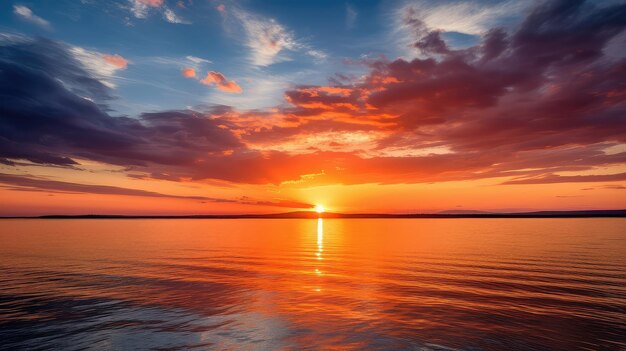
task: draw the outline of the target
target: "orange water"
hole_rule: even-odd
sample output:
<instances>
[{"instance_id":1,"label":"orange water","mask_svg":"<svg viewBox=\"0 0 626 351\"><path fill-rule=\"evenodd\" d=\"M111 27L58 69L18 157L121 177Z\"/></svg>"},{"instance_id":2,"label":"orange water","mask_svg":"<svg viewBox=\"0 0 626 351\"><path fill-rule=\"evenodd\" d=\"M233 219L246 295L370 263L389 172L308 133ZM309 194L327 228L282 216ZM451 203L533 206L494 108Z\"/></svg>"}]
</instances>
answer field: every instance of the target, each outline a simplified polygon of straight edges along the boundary
<instances>
[{"instance_id":1,"label":"orange water","mask_svg":"<svg viewBox=\"0 0 626 351\"><path fill-rule=\"evenodd\" d=\"M453 219L197 220L0 220L0 349L188 350L626 350L626 219Z\"/></svg>"}]
</instances>

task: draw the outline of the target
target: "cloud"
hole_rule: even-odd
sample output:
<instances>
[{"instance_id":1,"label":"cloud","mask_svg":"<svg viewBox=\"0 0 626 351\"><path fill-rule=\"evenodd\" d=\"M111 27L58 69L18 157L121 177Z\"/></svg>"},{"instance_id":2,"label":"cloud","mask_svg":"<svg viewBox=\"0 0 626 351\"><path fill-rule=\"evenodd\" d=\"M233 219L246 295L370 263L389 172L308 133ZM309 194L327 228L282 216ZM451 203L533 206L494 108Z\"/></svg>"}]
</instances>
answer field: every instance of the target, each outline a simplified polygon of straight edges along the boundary
<instances>
[{"instance_id":1,"label":"cloud","mask_svg":"<svg viewBox=\"0 0 626 351\"><path fill-rule=\"evenodd\" d=\"M69 49L69 51L75 59L81 63L84 69L90 72L105 85L112 88L116 86L113 82L117 71L126 69L129 63L129 61L117 54L113 55L105 54L80 47L74 46Z\"/></svg>"},{"instance_id":2,"label":"cloud","mask_svg":"<svg viewBox=\"0 0 626 351\"><path fill-rule=\"evenodd\" d=\"M212 63L211 61L206 59L194 56L186 56L186 59L196 64L211 63Z\"/></svg>"},{"instance_id":3,"label":"cloud","mask_svg":"<svg viewBox=\"0 0 626 351\"><path fill-rule=\"evenodd\" d=\"M310 209L315 207L315 205L301 202L297 201L287 200L276 199L271 201L253 201L255 200L242 202L241 203L260 206L267 206L278 207L289 208L306 209Z\"/></svg>"},{"instance_id":4,"label":"cloud","mask_svg":"<svg viewBox=\"0 0 626 351\"><path fill-rule=\"evenodd\" d=\"M226 10L226 8L224 4L218 4L220 5L216 6L216 10L221 13L224 13Z\"/></svg>"},{"instance_id":5,"label":"cloud","mask_svg":"<svg viewBox=\"0 0 626 351\"><path fill-rule=\"evenodd\" d=\"M483 35L489 30L503 25L505 19L510 21L511 17L518 16L526 11L533 3L532 1L523 0L505 1L494 4L469 0L471 1L453 1L440 3L436 2L416 2L410 3L399 9L399 14L402 18L400 26L411 26L411 19L417 19L423 22L427 27L437 31L462 33L474 35Z\"/></svg>"},{"instance_id":6,"label":"cloud","mask_svg":"<svg viewBox=\"0 0 626 351\"><path fill-rule=\"evenodd\" d=\"M509 27L516 25L536 2L532 0L510 0L493 3L474 0L460 1L452 0L435 2L419 1L410 1L394 10L391 16L392 29L391 40L395 42L403 57L411 58L420 57L419 52L412 49L416 40L422 37L424 33L431 30L441 33L442 37L449 39L449 45L461 47L473 45L477 40L491 29Z\"/></svg>"},{"instance_id":7,"label":"cloud","mask_svg":"<svg viewBox=\"0 0 626 351\"><path fill-rule=\"evenodd\" d=\"M289 88L296 76L290 74L270 73L263 70L254 69L241 78L245 83L245 94L211 94L211 100L213 103L232 106L235 106L242 111L249 109L266 108L273 108L275 104L283 102L283 97L285 90Z\"/></svg>"},{"instance_id":8,"label":"cloud","mask_svg":"<svg viewBox=\"0 0 626 351\"><path fill-rule=\"evenodd\" d=\"M332 110L336 112L348 112L360 110L359 91L344 87L326 86L301 86L295 89L285 92L285 99L289 102L298 107L306 109L313 109L318 111L325 110Z\"/></svg>"},{"instance_id":9,"label":"cloud","mask_svg":"<svg viewBox=\"0 0 626 351\"><path fill-rule=\"evenodd\" d=\"M182 71L182 75L187 78L194 78L196 77L196 73L195 69L187 67L184 67Z\"/></svg>"},{"instance_id":10,"label":"cloud","mask_svg":"<svg viewBox=\"0 0 626 351\"><path fill-rule=\"evenodd\" d=\"M350 29L354 28L358 15L358 13L354 7L350 4L346 4L346 28Z\"/></svg>"},{"instance_id":11,"label":"cloud","mask_svg":"<svg viewBox=\"0 0 626 351\"><path fill-rule=\"evenodd\" d=\"M440 139L446 140L457 151L484 149L491 147L514 150L556 147L573 143L597 143L609 140L622 141L623 105L612 96L620 84L616 78L625 68L623 60L604 62L602 49L611 38L623 31L625 22L618 17L625 11L624 5L597 9L589 13L589 8L573 2L554 2L549 6L542 6L533 11L515 32L508 33L501 29L495 29L484 35L482 44L463 50L453 50L441 39L440 32L426 30L421 38L414 43L414 47L428 57L409 61L401 59L390 62L380 61L372 64L373 71L365 88L368 92L367 104L395 115L398 124L407 129L428 128ZM534 136L530 141L528 135Z\"/></svg>"},{"instance_id":12,"label":"cloud","mask_svg":"<svg viewBox=\"0 0 626 351\"><path fill-rule=\"evenodd\" d=\"M272 19L265 19L242 10L238 10L233 13L241 22L244 28L247 37L246 44L251 52L251 60L254 65L263 66L267 66L277 62L287 60L279 55L281 51L290 50L296 50L298 45L292 33L288 31L279 23Z\"/></svg>"},{"instance_id":13,"label":"cloud","mask_svg":"<svg viewBox=\"0 0 626 351\"><path fill-rule=\"evenodd\" d=\"M580 189L585 191L592 190L600 189L619 190L626 190L626 186L617 184L608 184L600 186L599 186L595 188L586 188Z\"/></svg>"},{"instance_id":14,"label":"cloud","mask_svg":"<svg viewBox=\"0 0 626 351\"><path fill-rule=\"evenodd\" d=\"M189 55L182 57L171 57L163 56L151 57L146 61L152 62L157 64L170 65L176 66L181 70L187 67L192 68L197 71L203 66L212 63L211 61L206 59L194 56Z\"/></svg>"},{"instance_id":15,"label":"cloud","mask_svg":"<svg viewBox=\"0 0 626 351\"><path fill-rule=\"evenodd\" d=\"M0 112L0 158L25 159L32 162L65 165L75 164L71 157L80 157L120 165L140 165L152 162L171 164L193 162L199 155L214 152L220 152L242 146L236 137L228 130L220 127L220 122L197 113L184 111L172 111L142 114L138 119L108 116L105 102L110 99L110 88L100 81L96 73L86 68L73 54L74 48L60 43L45 40L17 41L5 43L0 48L0 94L5 99Z\"/></svg>"},{"instance_id":16,"label":"cloud","mask_svg":"<svg viewBox=\"0 0 626 351\"><path fill-rule=\"evenodd\" d=\"M106 63L114 66L121 70L126 69L128 65L128 61L126 59L119 55L115 54L116 55L103 55L102 57Z\"/></svg>"},{"instance_id":17,"label":"cloud","mask_svg":"<svg viewBox=\"0 0 626 351\"><path fill-rule=\"evenodd\" d=\"M175 24L192 24L185 20L176 14L173 10L166 6L164 0L129 0L130 4L130 10L135 17L141 19L146 19L151 12L161 12L163 17L167 22ZM185 7L183 2L178 2L177 5L180 9Z\"/></svg>"},{"instance_id":18,"label":"cloud","mask_svg":"<svg viewBox=\"0 0 626 351\"><path fill-rule=\"evenodd\" d=\"M612 158L601 149L626 142L626 114L620 80L626 69L625 59L609 60L603 55L603 47L624 30L625 5L596 8L573 2L553 2L532 11L518 28L510 32L498 28L488 31L478 45L461 50L450 48L438 32L419 22L421 34L412 45L426 57L409 61L404 59L363 61L372 70L368 76L344 87L345 94L331 94L327 87L299 87L285 93L286 100L296 107L284 111L292 122L282 122L290 127L275 126L246 134L256 138L263 133L263 139L276 141L286 137L305 140L309 134L324 133L317 128L320 119L348 122L343 125L326 123L327 131L340 128L350 133L376 125L389 136L379 140L379 154L418 154L421 148L444 148L456 155L479 155L486 162L475 170L450 167L449 175L475 177L511 176L513 172L531 175L550 173L551 166L563 170L589 170L601 165L616 167L625 163L625 153ZM406 173L411 180L423 179L424 175ZM558 178L572 182L582 178ZM433 163L444 156L432 155ZM385 168L388 173L394 173L393 168ZM372 174L369 179L382 179ZM341 165L347 169L355 169L349 165ZM585 148L571 148L582 144Z\"/></svg>"},{"instance_id":19,"label":"cloud","mask_svg":"<svg viewBox=\"0 0 626 351\"><path fill-rule=\"evenodd\" d=\"M151 8L158 8L162 6L165 0L129 0L131 7L131 11L136 18L146 18L148 13Z\"/></svg>"},{"instance_id":20,"label":"cloud","mask_svg":"<svg viewBox=\"0 0 626 351\"><path fill-rule=\"evenodd\" d=\"M19 16L23 19L27 21L35 24L42 27L46 28L50 28L50 23L46 20L34 14L31 9L23 5L14 5L13 8L15 14Z\"/></svg>"},{"instance_id":21,"label":"cloud","mask_svg":"<svg viewBox=\"0 0 626 351\"><path fill-rule=\"evenodd\" d=\"M180 17L170 9L169 8L165 8L163 12L164 19L168 22L170 23L179 24L191 24L190 22L185 20Z\"/></svg>"},{"instance_id":22,"label":"cloud","mask_svg":"<svg viewBox=\"0 0 626 351\"><path fill-rule=\"evenodd\" d=\"M323 61L327 59L328 57L328 55L324 52L320 50L312 49L310 49L306 51L306 54L319 61Z\"/></svg>"},{"instance_id":23,"label":"cloud","mask_svg":"<svg viewBox=\"0 0 626 351\"><path fill-rule=\"evenodd\" d=\"M107 64L103 59L102 54L66 44L45 39L32 39L25 36L0 34L0 56L2 60L1 64L8 69L2 73L9 75L14 71L24 71L51 76L65 87L82 98L89 98L94 101L105 101L111 98L109 86L103 82L103 76L107 76L118 70L115 66ZM14 86L14 82L8 81L1 81L6 85L5 90L13 86L15 91L9 95L28 100L29 92L20 86Z\"/></svg>"},{"instance_id":24,"label":"cloud","mask_svg":"<svg viewBox=\"0 0 626 351\"><path fill-rule=\"evenodd\" d=\"M70 193L85 193L109 195L119 195L132 196L151 197L172 198L198 200L222 202L227 201L223 199L218 199L201 196L184 196L164 194L150 191L112 186L74 183L44 179L19 175L4 174L0 173L0 183L19 187L25 190L44 190L53 192Z\"/></svg>"},{"instance_id":25,"label":"cloud","mask_svg":"<svg viewBox=\"0 0 626 351\"><path fill-rule=\"evenodd\" d=\"M274 19L268 19L263 17L238 8L231 11L234 17L243 28L246 37L245 44L250 49L250 62L256 66L268 66L276 63L291 60L284 53L288 51L302 51L313 58L320 59L324 59L327 55L320 50L313 48L297 40L293 33Z\"/></svg>"},{"instance_id":26,"label":"cloud","mask_svg":"<svg viewBox=\"0 0 626 351\"><path fill-rule=\"evenodd\" d=\"M293 208L311 208L315 205L291 200L278 199L271 201L263 201L246 198L233 199L198 196L174 195L144 190L104 185L86 184L58 181L35 177L20 175L4 174L0 173L0 184L11 185L10 190L31 191L45 191L58 193L114 195L177 199L203 201L221 203L234 203L272 207Z\"/></svg>"},{"instance_id":27,"label":"cloud","mask_svg":"<svg viewBox=\"0 0 626 351\"><path fill-rule=\"evenodd\" d=\"M599 7L586 2L554 1L535 7L516 28L493 28L485 32L478 44L461 49L449 46L441 32L415 20L414 25L421 30L410 42L419 59L367 59L355 62L368 71L360 77L345 76L326 86L292 86L284 92L285 104L268 109L243 111L219 105L202 111L165 111L142 114L136 118L110 116L106 103L110 97L110 88L100 80L98 72L88 67L69 45L45 40L10 40L0 47L0 135L0 161L6 164L19 160L72 167L78 158L124 166L131 173L157 179L211 179L254 184L312 184L409 183L500 178L497 182L511 184L619 181L626 164L626 111L623 78L626 73L626 59L622 56L607 56L604 49L626 28L626 4L610 4ZM212 70L204 80L220 89L236 91L238 85Z\"/></svg>"},{"instance_id":28,"label":"cloud","mask_svg":"<svg viewBox=\"0 0 626 351\"><path fill-rule=\"evenodd\" d=\"M157 7L158 7L164 4L164 0L138 0L138 2L142 3L148 6Z\"/></svg>"},{"instance_id":29,"label":"cloud","mask_svg":"<svg viewBox=\"0 0 626 351\"><path fill-rule=\"evenodd\" d=\"M224 75L218 72L213 71L209 71L206 77L200 81L202 84L209 85L215 85L218 90L229 93L241 93L242 91L241 87L235 82L231 80L227 80Z\"/></svg>"},{"instance_id":30,"label":"cloud","mask_svg":"<svg viewBox=\"0 0 626 351\"><path fill-rule=\"evenodd\" d=\"M562 183L577 182L575 183L586 182L594 182L617 181L622 181L626 180L626 172L622 173L602 175L583 175L565 176L554 174L545 175L540 177L508 181L502 184L541 184Z\"/></svg>"}]
</instances>

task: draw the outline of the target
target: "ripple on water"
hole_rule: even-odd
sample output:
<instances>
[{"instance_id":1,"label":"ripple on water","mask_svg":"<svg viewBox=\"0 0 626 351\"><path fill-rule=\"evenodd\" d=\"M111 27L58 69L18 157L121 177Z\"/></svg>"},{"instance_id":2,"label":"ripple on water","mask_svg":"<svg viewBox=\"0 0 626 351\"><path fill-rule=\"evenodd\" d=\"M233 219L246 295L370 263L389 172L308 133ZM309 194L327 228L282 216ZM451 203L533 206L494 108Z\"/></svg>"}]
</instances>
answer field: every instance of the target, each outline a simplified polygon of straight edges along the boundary
<instances>
[{"instance_id":1,"label":"ripple on water","mask_svg":"<svg viewBox=\"0 0 626 351\"><path fill-rule=\"evenodd\" d=\"M482 350L626 350L626 219L612 219L573 219L337 220L139 220L127 221L105 220L10 220L0 226L0 349L58 350L111 349L155 350Z\"/></svg>"}]
</instances>

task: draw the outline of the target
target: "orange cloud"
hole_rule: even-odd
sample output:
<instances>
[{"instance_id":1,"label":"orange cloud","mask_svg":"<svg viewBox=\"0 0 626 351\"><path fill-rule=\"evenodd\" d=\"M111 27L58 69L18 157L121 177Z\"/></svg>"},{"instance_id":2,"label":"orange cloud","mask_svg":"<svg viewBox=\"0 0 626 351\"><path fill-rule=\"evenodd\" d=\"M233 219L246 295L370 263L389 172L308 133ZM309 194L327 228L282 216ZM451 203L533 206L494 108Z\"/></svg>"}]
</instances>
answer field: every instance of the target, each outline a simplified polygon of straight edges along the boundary
<instances>
[{"instance_id":1,"label":"orange cloud","mask_svg":"<svg viewBox=\"0 0 626 351\"><path fill-rule=\"evenodd\" d=\"M196 77L196 73L195 69L188 67L184 67L182 71L182 75L187 78L192 78Z\"/></svg>"},{"instance_id":2,"label":"orange cloud","mask_svg":"<svg viewBox=\"0 0 626 351\"><path fill-rule=\"evenodd\" d=\"M343 87L326 86L322 86L317 88L319 89L317 90L331 94L334 94L344 96L348 96L352 93L352 89Z\"/></svg>"},{"instance_id":3,"label":"orange cloud","mask_svg":"<svg viewBox=\"0 0 626 351\"><path fill-rule=\"evenodd\" d=\"M348 87L324 86L301 86L285 92L285 99L293 105L306 110L310 112L314 111L318 113L324 110L333 110L338 113L361 110L362 102L360 99L360 93L358 90Z\"/></svg>"},{"instance_id":4,"label":"orange cloud","mask_svg":"<svg viewBox=\"0 0 626 351\"><path fill-rule=\"evenodd\" d=\"M126 69L128 65L128 61L123 57L119 55L115 54L116 55L103 55L103 58L105 62L116 67L118 69Z\"/></svg>"},{"instance_id":5,"label":"orange cloud","mask_svg":"<svg viewBox=\"0 0 626 351\"><path fill-rule=\"evenodd\" d=\"M241 93L242 89L236 82L227 80L223 74L214 71L210 71L204 79L200 81L202 84L209 85L216 85L217 89L224 92L233 93Z\"/></svg>"}]
</instances>

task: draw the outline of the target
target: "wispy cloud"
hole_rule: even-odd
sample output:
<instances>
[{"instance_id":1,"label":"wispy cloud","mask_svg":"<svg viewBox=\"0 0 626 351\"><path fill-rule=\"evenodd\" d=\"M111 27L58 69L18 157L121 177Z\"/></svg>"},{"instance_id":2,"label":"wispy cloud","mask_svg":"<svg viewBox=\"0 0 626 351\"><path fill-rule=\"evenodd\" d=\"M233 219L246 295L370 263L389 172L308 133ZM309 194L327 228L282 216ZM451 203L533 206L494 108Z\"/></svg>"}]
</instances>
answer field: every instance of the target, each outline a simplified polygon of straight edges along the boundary
<instances>
[{"instance_id":1,"label":"wispy cloud","mask_svg":"<svg viewBox=\"0 0 626 351\"><path fill-rule=\"evenodd\" d=\"M626 186L625 185L617 184L606 184L608 185L604 185L596 187L584 188L580 190L586 191L599 189L618 190L626 190Z\"/></svg>"},{"instance_id":2,"label":"wispy cloud","mask_svg":"<svg viewBox=\"0 0 626 351\"><path fill-rule=\"evenodd\" d=\"M185 20L176 14L173 10L166 6L164 0L129 0L130 4L129 8L131 12L135 18L144 19L148 17L151 12L160 12L165 20L170 23L177 24L191 24L191 22Z\"/></svg>"},{"instance_id":3,"label":"wispy cloud","mask_svg":"<svg viewBox=\"0 0 626 351\"><path fill-rule=\"evenodd\" d=\"M190 61L196 64L211 63L211 61L203 58L192 56L186 56L185 58Z\"/></svg>"},{"instance_id":4,"label":"wispy cloud","mask_svg":"<svg viewBox=\"0 0 626 351\"><path fill-rule=\"evenodd\" d=\"M401 26L406 24L403 20L409 11L413 11L412 15L422 20L427 27L431 29L449 32L456 32L474 35L482 35L488 30L503 24L503 20L514 16L523 17L524 11L534 2L526 0L520 0L512 1L508 0L497 4L491 4L474 1L465 1L427 2L421 1L408 3L399 9L398 18Z\"/></svg>"},{"instance_id":5,"label":"wispy cloud","mask_svg":"<svg viewBox=\"0 0 626 351\"><path fill-rule=\"evenodd\" d=\"M358 15L358 13L354 7L350 4L346 4L346 28L351 29L355 26Z\"/></svg>"},{"instance_id":6,"label":"wispy cloud","mask_svg":"<svg viewBox=\"0 0 626 351\"><path fill-rule=\"evenodd\" d=\"M298 45L293 34L279 23L272 19L265 19L242 10L236 10L234 13L236 17L242 24L246 34L246 44L250 50L251 57L251 61L254 65L263 66L267 66L279 62L287 60L286 56L280 56L281 52L297 49Z\"/></svg>"},{"instance_id":7,"label":"wispy cloud","mask_svg":"<svg viewBox=\"0 0 626 351\"><path fill-rule=\"evenodd\" d=\"M574 182L578 183L583 182L593 182L616 181L626 181L626 172L623 173L595 175L581 175L563 176L556 174L550 174L541 176L521 179L517 179L505 182L502 184L540 184L563 183Z\"/></svg>"},{"instance_id":8,"label":"wispy cloud","mask_svg":"<svg viewBox=\"0 0 626 351\"><path fill-rule=\"evenodd\" d=\"M163 4L163 0L129 0L130 4L131 11L136 18L146 18L148 13L152 9L161 7Z\"/></svg>"},{"instance_id":9,"label":"wispy cloud","mask_svg":"<svg viewBox=\"0 0 626 351\"><path fill-rule=\"evenodd\" d=\"M6 184L3 187L13 190L30 191L42 191L58 193L79 194L90 194L111 195L134 196L156 198L165 198L189 200L193 200L205 202L230 203L235 203L261 206L291 208L310 208L314 206L307 203L283 199L276 199L269 201L264 201L256 200L246 197L232 199L201 196L178 195L168 194L145 190L105 185L73 183L53 180L37 177L18 175L0 173L0 184Z\"/></svg>"},{"instance_id":10,"label":"wispy cloud","mask_svg":"<svg viewBox=\"0 0 626 351\"><path fill-rule=\"evenodd\" d=\"M286 90L293 86L293 81L305 80L320 74L318 71L310 70L302 70L296 73L274 74L269 74L261 70L254 70L244 77L234 77L241 83L245 83L245 94L210 94L207 101L215 103L238 107L244 109L254 109L272 107L279 103L284 102L284 94Z\"/></svg>"},{"instance_id":11,"label":"wispy cloud","mask_svg":"<svg viewBox=\"0 0 626 351\"><path fill-rule=\"evenodd\" d=\"M34 14L31 9L23 5L14 5L13 8L16 15L25 20L32 23L45 28L50 28L50 23L46 20Z\"/></svg>"},{"instance_id":12,"label":"wispy cloud","mask_svg":"<svg viewBox=\"0 0 626 351\"><path fill-rule=\"evenodd\" d=\"M521 0L513 1L509 0L496 4L491 4L475 1L443 1L439 2L409 1L403 5L393 10L391 18L392 31L391 35L404 57L414 57L418 55L411 45L426 31L431 30L443 32L450 32L479 37L492 28L508 25L516 25L523 17L534 2L530 0Z\"/></svg>"},{"instance_id":13,"label":"wispy cloud","mask_svg":"<svg viewBox=\"0 0 626 351\"><path fill-rule=\"evenodd\" d=\"M187 67L191 67L197 71L203 66L213 63L210 60L199 57L189 55L182 57L176 57L160 56L144 58L146 62L155 63L161 65L172 65L178 67L178 69L182 69Z\"/></svg>"},{"instance_id":14,"label":"wispy cloud","mask_svg":"<svg viewBox=\"0 0 626 351\"><path fill-rule=\"evenodd\" d=\"M85 69L91 73L104 84L111 88L115 87L113 80L117 71L126 69L130 61L117 54L105 54L80 47L75 46L70 48L70 52L74 57L78 61L83 65Z\"/></svg>"},{"instance_id":15,"label":"wispy cloud","mask_svg":"<svg viewBox=\"0 0 626 351\"><path fill-rule=\"evenodd\" d=\"M179 24L190 24L192 23L186 20L185 20L180 17L170 9L169 8L165 8L163 12L163 15L166 21L170 23Z\"/></svg>"},{"instance_id":16,"label":"wispy cloud","mask_svg":"<svg viewBox=\"0 0 626 351\"><path fill-rule=\"evenodd\" d=\"M290 57L286 55L286 52L302 52L316 59L326 59L326 54L320 50L316 49L296 38L293 32L274 19L269 19L242 9L237 8L230 11L232 15L242 27L245 34L245 45L250 49L250 62L256 66L268 66L280 62L289 61ZM227 9L218 7L218 11L225 13Z\"/></svg>"}]
</instances>

